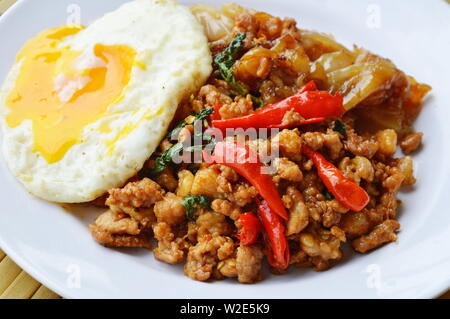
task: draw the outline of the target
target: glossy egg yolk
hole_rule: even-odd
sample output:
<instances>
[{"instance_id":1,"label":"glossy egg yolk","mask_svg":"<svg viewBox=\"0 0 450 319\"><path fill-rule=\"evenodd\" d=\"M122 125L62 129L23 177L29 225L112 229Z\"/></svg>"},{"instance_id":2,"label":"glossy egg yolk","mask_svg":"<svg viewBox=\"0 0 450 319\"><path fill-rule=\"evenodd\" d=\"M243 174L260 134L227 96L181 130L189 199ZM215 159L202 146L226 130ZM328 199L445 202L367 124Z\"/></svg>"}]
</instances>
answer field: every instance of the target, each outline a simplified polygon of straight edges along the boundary
<instances>
[{"instance_id":1,"label":"glossy egg yolk","mask_svg":"<svg viewBox=\"0 0 450 319\"><path fill-rule=\"evenodd\" d=\"M107 45L97 44L92 47L89 52L78 52L62 44L65 38L75 35L83 29L81 26L63 26L45 31L29 41L19 53L16 62L20 64L20 70L14 88L8 96L6 102L6 106L10 111L7 117L7 123L12 129L26 120L31 120L32 124L34 141L34 151L44 157L48 163L58 162L73 145L82 142L83 130L86 126L99 120L106 112L109 106L114 104L122 98L130 79L132 69L135 62L136 52L133 48L123 45Z\"/></svg>"}]
</instances>

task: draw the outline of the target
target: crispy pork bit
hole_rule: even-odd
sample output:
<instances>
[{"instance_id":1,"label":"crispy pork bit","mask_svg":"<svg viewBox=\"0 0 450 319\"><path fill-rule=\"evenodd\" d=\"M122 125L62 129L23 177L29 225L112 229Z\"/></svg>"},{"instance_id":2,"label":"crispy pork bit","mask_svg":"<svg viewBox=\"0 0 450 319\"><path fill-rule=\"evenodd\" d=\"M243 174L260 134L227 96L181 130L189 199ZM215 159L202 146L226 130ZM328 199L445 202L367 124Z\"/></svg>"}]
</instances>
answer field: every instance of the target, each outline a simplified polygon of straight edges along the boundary
<instances>
[{"instance_id":1,"label":"crispy pork bit","mask_svg":"<svg viewBox=\"0 0 450 319\"><path fill-rule=\"evenodd\" d=\"M361 237L353 241L352 245L355 250L361 253L365 253L378 247L386 243L396 241L397 237L395 233L400 227L400 225L397 221L393 220L387 220L382 223L374 228L369 234Z\"/></svg>"}]
</instances>

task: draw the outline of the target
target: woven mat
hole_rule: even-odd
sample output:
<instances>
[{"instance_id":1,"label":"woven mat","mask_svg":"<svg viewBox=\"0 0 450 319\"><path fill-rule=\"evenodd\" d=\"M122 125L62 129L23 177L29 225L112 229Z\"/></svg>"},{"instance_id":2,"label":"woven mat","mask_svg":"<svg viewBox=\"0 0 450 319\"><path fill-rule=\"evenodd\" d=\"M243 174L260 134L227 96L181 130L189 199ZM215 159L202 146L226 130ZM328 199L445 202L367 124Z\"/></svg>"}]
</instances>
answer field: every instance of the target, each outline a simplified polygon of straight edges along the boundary
<instances>
[{"instance_id":1,"label":"woven mat","mask_svg":"<svg viewBox=\"0 0 450 319\"><path fill-rule=\"evenodd\" d=\"M0 299L58 299L62 298L44 286L42 285L21 269L0 249ZM0 0L0 15L8 9L16 0ZM439 298L450 299L450 290Z\"/></svg>"},{"instance_id":2,"label":"woven mat","mask_svg":"<svg viewBox=\"0 0 450 319\"><path fill-rule=\"evenodd\" d=\"M0 299L60 299L58 295L42 285L30 276L19 267L0 249Z\"/></svg>"}]
</instances>

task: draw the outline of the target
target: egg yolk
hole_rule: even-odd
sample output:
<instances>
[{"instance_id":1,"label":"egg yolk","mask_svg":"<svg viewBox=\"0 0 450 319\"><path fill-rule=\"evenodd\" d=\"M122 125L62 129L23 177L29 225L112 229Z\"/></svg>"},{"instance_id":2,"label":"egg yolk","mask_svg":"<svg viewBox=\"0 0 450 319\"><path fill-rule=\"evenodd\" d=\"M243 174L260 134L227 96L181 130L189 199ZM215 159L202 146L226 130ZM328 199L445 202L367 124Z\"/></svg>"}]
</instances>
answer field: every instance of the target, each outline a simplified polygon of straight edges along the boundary
<instances>
[{"instance_id":1,"label":"egg yolk","mask_svg":"<svg viewBox=\"0 0 450 319\"><path fill-rule=\"evenodd\" d=\"M56 162L63 158L65 154L73 145L82 142L83 129L88 125L97 121L106 113L109 106L114 104L122 98L130 79L132 69L135 61L136 51L131 47L124 45L106 45L98 44L94 45L90 52L77 52L62 44L65 38L76 34L84 28L80 26L63 26L45 31L27 42L17 56L17 63L20 63L20 69L15 86L7 98L6 105L10 111L6 119L8 125L12 128L16 127L26 120L31 120L33 129L34 145L33 151L44 157L48 163Z\"/></svg>"}]
</instances>

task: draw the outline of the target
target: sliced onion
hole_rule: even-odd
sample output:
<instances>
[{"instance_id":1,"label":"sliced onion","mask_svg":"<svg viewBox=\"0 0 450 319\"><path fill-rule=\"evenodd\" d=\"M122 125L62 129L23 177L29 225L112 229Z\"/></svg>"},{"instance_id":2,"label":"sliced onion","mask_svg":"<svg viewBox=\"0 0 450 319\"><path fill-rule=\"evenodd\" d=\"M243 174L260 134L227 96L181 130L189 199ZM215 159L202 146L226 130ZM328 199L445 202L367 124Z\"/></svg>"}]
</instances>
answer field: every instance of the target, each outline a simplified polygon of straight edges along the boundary
<instances>
[{"instance_id":1,"label":"sliced onion","mask_svg":"<svg viewBox=\"0 0 450 319\"><path fill-rule=\"evenodd\" d=\"M191 6L191 11L196 17L200 23L204 26L205 32L209 41L212 42L223 39L228 36L234 26L236 17L241 13L250 12L250 11L234 3L223 4L220 9L216 9L214 6L206 5L197 5Z\"/></svg>"},{"instance_id":2,"label":"sliced onion","mask_svg":"<svg viewBox=\"0 0 450 319\"><path fill-rule=\"evenodd\" d=\"M350 65L355 62L355 55L347 51L336 51L338 52L326 53L324 54L313 63L317 64L321 64L322 68L326 73L341 69Z\"/></svg>"},{"instance_id":3,"label":"sliced onion","mask_svg":"<svg viewBox=\"0 0 450 319\"><path fill-rule=\"evenodd\" d=\"M201 5L195 5L190 8L192 12L203 26L207 37L210 42L216 41L221 39L227 36L230 32L234 25L234 20L230 17L222 13L213 6Z\"/></svg>"},{"instance_id":4,"label":"sliced onion","mask_svg":"<svg viewBox=\"0 0 450 319\"><path fill-rule=\"evenodd\" d=\"M331 72L327 74L328 83L330 87L331 91L338 91L344 96L344 108L348 111L363 101L375 92L388 88L392 80L398 71L391 63L384 61L377 61L379 62L365 63L359 63Z\"/></svg>"},{"instance_id":5,"label":"sliced onion","mask_svg":"<svg viewBox=\"0 0 450 319\"><path fill-rule=\"evenodd\" d=\"M314 61L324 54L327 53L339 51L346 52L350 52L347 48L335 41L331 35L326 34L308 30L300 30L301 40L302 45L311 60Z\"/></svg>"}]
</instances>

